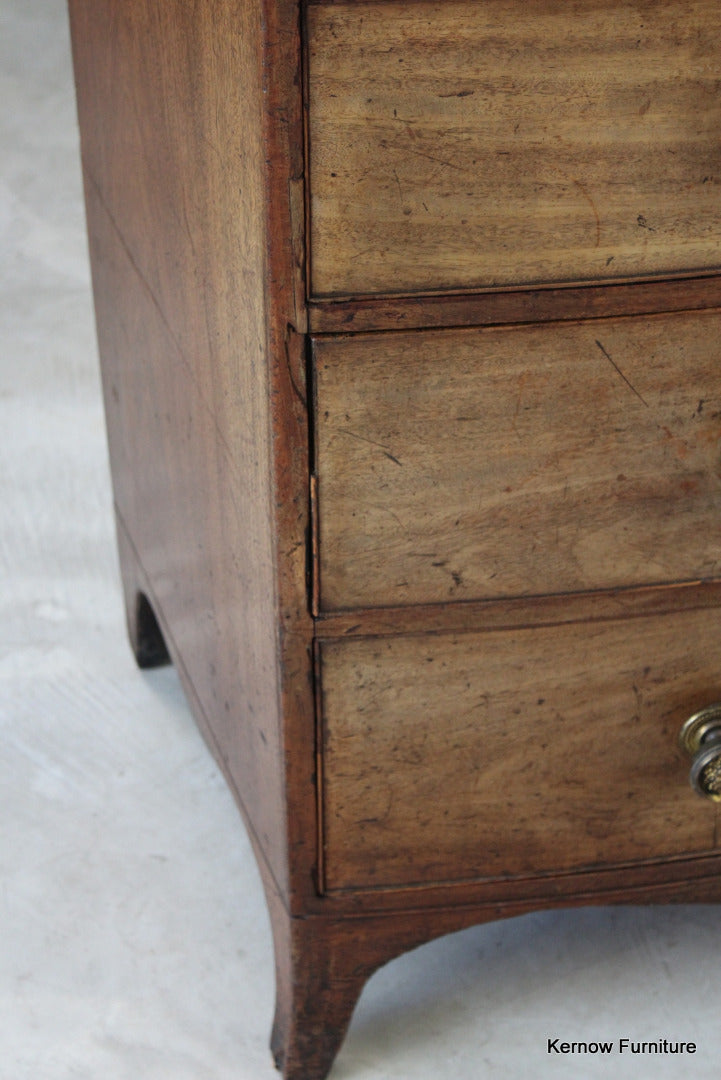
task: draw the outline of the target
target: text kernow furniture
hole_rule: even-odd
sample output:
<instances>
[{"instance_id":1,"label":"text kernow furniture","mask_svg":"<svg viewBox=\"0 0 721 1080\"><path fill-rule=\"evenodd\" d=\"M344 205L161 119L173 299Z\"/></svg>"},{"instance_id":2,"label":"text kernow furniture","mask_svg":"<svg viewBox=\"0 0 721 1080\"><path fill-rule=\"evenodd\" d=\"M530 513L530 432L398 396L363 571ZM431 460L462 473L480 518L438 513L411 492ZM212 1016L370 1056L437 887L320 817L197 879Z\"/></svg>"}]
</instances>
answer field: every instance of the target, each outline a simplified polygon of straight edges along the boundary
<instances>
[{"instance_id":1,"label":"text kernow furniture","mask_svg":"<svg viewBox=\"0 0 721 1080\"><path fill-rule=\"evenodd\" d=\"M718 0L344 0L162 0L70 0L95 297L129 629L140 664L174 660L196 717L238 800L256 850L272 916L278 981L273 1050L287 1080L320 1080L330 1068L365 980L383 962L441 933L533 909L573 904L721 899L721 281L721 11Z\"/></svg>"}]
</instances>

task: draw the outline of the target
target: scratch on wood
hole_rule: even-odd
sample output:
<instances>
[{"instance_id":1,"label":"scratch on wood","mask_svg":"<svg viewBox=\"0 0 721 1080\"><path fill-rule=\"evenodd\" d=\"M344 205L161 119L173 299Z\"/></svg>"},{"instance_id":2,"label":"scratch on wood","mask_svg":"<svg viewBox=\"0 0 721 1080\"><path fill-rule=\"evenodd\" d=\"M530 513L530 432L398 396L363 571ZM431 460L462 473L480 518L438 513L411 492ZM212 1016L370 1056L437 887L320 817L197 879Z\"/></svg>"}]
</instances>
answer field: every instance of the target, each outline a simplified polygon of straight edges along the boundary
<instances>
[{"instance_id":1,"label":"scratch on wood","mask_svg":"<svg viewBox=\"0 0 721 1080\"><path fill-rule=\"evenodd\" d=\"M650 407L648 403L630 381L609 354L601 342L596 339L595 343L599 349L625 383L646 407Z\"/></svg>"},{"instance_id":2,"label":"scratch on wood","mask_svg":"<svg viewBox=\"0 0 721 1080\"><path fill-rule=\"evenodd\" d=\"M596 224L596 236L595 247L600 247L601 227L600 217L593 199L582 182L574 178L572 182L576 185L588 202L594 215Z\"/></svg>"},{"instance_id":3,"label":"scratch on wood","mask_svg":"<svg viewBox=\"0 0 721 1080\"><path fill-rule=\"evenodd\" d=\"M393 461L400 466L402 466L402 462L390 453L387 447L376 441L358 434L348 429L342 428L335 429L340 433L344 434L356 439L379 447L389 459Z\"/></svg>"},{"instance_id":4,"label":"scratch on wood","mask_svg":"<svg viewBox=\"0 0 721 1080\"><path fill-rule=\"evenodd\" d=\"M440 158L436 156L412 147L406 146L402 148L402 153L411 153L449 168L455 169L462 172L465 171L462 167L449 160ZM396 150L400 148L389 144L387 140L380 140L379 144L385 149Z\"/></svg>"},{"instance_id":5,"label":"scratch on wood","mask_svg":"<svg viewBox=\"0 0 721 1080\"><path fill-rule=\"evenodd\" d=\"M396 521L399 526L404 532L408 533L409 531L407 527L396 513L388 507L381 505L372 503L368 503L367 506L371 509L375 509L386 513ZM398 587L407 587L408 582L404 580L398 583Z\"/></svg>"},{"instance_id":6,"label":"scratch on wood","mask_svg":"<svg viewBox=\"0 0 721 1080\"><path fill-rule=\"evenodd\" d=\"M388 451L384 451L385 456L398 465L402 467L402 462Z\"/></svg>"},{"instance_id":7,"label":"scratch on wood","mask_svg":"<svg viewBox=\"0 0 721 1080\"><path fill-rule=\"evenodd\" d=\"M296 332L294 328L291 324L287 324L284 343L285 355L285 360L291 386L293 391L305 410L307 407L307 402L304 394L297 383L294 374L293 360L291 356L291 341Z\"/></svg>"},{"instance_id":8,"label":"scratch on wood","mask_svg":"<svg viewBox=\"0 0 721 1080\"><path fill-rule=\"evenodd\" d=\"M403 210L403 196L402 187L396 170L393 168L393 175L398 188L400 205Z\"/></svg>"}]
</instances>

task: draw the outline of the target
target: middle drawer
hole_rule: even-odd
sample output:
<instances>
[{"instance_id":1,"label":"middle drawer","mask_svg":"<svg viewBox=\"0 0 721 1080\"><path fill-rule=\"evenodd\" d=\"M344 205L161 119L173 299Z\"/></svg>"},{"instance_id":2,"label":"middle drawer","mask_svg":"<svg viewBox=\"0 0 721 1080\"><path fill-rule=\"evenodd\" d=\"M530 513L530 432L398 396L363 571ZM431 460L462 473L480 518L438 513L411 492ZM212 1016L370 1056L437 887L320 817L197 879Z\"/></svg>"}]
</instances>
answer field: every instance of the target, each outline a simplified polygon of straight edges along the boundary
<instances>
[{"instance_id":1,"label":"middle drawer","mask_svg":"<svg viewBox=\"0 0 721 1080\"><path fill-rule=\"evenodd\" d=\"M316 458L320 607L321 611L570 592L706 579L718 576L721 557L721 458L721 396L717 352L709 343L721 340L719 311L513 327L389 333L317 338L314 343Z\"/></svg>"}]
</instances>

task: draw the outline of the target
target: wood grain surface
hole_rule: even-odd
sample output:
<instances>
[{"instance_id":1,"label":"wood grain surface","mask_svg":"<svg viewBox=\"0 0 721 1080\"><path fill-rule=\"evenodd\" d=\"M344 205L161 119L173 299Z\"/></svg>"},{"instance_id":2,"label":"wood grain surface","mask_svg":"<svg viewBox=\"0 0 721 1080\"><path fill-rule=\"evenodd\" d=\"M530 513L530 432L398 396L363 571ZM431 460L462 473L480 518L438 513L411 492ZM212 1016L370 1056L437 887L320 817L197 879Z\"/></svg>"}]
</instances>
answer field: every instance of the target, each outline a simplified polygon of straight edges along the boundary
<instances>
[{"instance_id":1,"label":"wood grain surface","mask_svg":"<svg viewBox=\"0 0 721 1080\"><path fill-rule=\"evenodd\" d=\"M317 639L378 636L424 632L462 633L468 631L529 628L624 618L631 620L643 616L721 607L721 582L695 582L668 585L574 593L561 593L529 597L373 608L321 613L316 620Z\"/></svg>"},{"instance_id":2,"label":"wood grain surface","mask_svg":"<svg viewBox=\"0 0 721 1080\"><path fill-rule=\"evenodd\" d=\"M127 581L146 586L199 722L244 811L257 849L286 898L291 890L286 821L282 702L287 680L292 683L296 716L313 702L307 687L309 620L305 603L304 535L307 498L277 497L277 471L298 487L297 470L308 473L302 447L296 454L288 449L301 404L292 384L294 288L297 267L291 244L282 233L284 273L276 272L272 302L268 282L277 254L281 215L267 178L269 156L276 165L288 200L289 186L281 139L269 140L269 126L286 127L291 110L284 84L284 118L261 111L265 86L263 25L249 7L228 2L192 5L173 0L158 7L135 0L73 0L70 5L95 296L116 507L133 552L126 565ZM295 760L307 788L313 750L309 739L307 767ZM311 827L306 845L308 864L315 856L315 835ZM283 542L276 527L277 502L283 506ZM280 622L292 631L280 645ZM307 885L310 869L296 871ZM277 8L265 29L274 29Z\"/></svg>"},{"instance_id":3,"label":"wood grain surface","mask_svg":"<svg viewBox=\"0 0 721 1080\"><path fill-rule=\"evenodd\" d=\"M323 338L316 341L316 422L321 611L591 590L713 578L719 574L721 542L718 524L721 507L721 389L717 371L721 318L713 312L538 326Z\"/></svg>"},{"instance_id":4,"label":"wood grain surface","mask_svg":"<svg viewBox=\"0 0 721 1080\"><path fill-rule=\"evenodd\" d=\"M688 763L675 742L684 718L721 695L721 653L718 611L670 615L627 622L465 635L422 635L323 643L321 655L324 872L326 889L371 888L510 875L530 875L707 851L716 845L714 805L694 794L687 783Z\"/></svg>"},{"instance_id":5,"label":"wood grain surface","mask_svg":"<svg viewBox=\"0 0 721 1080\"><path fill-rule=\"evenodd\" d=\"M483 326L661 313L675 311L717 308L721 306L721 276L710 274L696 277L680 276L673 280L626 283L608 283L575 287L567 286L486 291L462 294L406 297L381 297L361 299L310 302L308 306L308 327L313 334L409 329L456 328L463 326Z\"/></svg>"},{"instance_id":6,"label":"wood grain surface","mask_svg":"<svg viewBox=\"0 0 721 1080\"><path fill-rule=\"evenodd\" d=\"M517 0L312 4L308 8L311 294L316 297L433 292L518 284L632 278L717 267L721 264L721 145L718 134L721 123L721 9L715 0L583 0L572 5L551 0L526 5L520 18Z\"/></svg>"}]
</instances>

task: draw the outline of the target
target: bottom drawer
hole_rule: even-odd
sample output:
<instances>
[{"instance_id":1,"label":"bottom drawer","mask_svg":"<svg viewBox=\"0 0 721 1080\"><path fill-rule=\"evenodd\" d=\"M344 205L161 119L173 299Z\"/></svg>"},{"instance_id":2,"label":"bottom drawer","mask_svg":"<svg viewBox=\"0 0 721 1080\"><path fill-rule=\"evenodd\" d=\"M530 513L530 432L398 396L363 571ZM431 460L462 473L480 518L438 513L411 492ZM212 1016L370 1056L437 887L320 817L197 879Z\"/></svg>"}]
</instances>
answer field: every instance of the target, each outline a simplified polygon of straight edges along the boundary
<instances>
[{"instance_id":1,"label":"bottom drawer","mask_svg":"<svg viewBox=\"0 0 721 1080\"><path fill-rule=\"evenodd\" d=\"M721 697L721 613L713 609L585 624L457 634L425 634L323 641L320 647L321 719L321 819L323 880L325 891L391 887L547 873L702 853L715 847L716 805L693 792L688 783L689 762L676 741L686 716Z\"/></svg>"}]
</instances>

